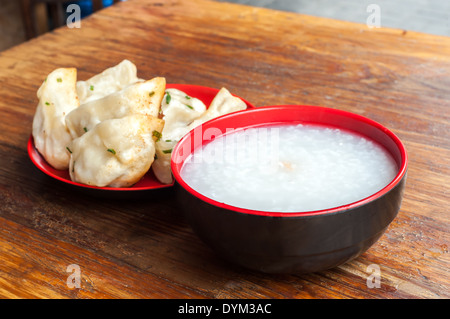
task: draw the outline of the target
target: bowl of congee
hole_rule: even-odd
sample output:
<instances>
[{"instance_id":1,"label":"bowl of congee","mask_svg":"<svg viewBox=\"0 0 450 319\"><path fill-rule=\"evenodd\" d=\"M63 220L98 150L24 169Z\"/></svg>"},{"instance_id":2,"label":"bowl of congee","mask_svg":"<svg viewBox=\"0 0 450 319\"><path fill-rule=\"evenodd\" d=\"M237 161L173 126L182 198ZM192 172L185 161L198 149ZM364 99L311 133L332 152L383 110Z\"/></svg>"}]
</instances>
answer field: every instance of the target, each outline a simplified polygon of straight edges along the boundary
<instances>
[{"instance_id":1,"label":"bowl of congee","mask_svg":"<svg viewBox=\"0 0 450 319\"><path fill-rule=\"evenodd\" d=\"M231 113L206 122L186 134L172 150L171 165L177 200L194 232L223 259L246 268L267 273L311 273L336 267L361 255L381 237L398 213L401 204L407 169L407 153L400 139L383 125L363 116L338 109L303 105L280 105L259 107Z\"/></svg>"}]
</instances>

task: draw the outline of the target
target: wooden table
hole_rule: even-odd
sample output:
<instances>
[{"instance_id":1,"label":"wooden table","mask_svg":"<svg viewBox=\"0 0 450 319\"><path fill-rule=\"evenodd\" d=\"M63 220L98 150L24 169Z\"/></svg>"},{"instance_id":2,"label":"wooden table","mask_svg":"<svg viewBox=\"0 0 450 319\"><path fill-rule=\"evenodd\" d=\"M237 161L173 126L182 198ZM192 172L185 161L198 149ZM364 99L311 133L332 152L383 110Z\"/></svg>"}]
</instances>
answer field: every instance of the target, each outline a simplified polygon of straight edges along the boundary
<instances>
[{"instance_id":1,"label":"wooden table","mask_svg":"<svg viewBox=\"0 0 450 319\"><path fill-rule=\"evenodd\" d=\"M7 298L366 298L450 298L449 253L450 103L450 38L384 28L371 29L364 25L237 5L200 0L188 1L131 0L107 8L82 21L80 29L62 28L0 53L0 297ZM36 169L27 155L26 146L37 101L36 92L44 77L57 67L77 67L79 79L85 79L127 58L136 63L140 77L165 76L168 83L187 83L216 87L224 86L258 106L281 104L311 104L343 109L369 117L387 126L405 142L410 158L407 184L401 211L380 240L358 259L334 269L307 275L267 275L238 268L219 259L190 229L172 199L172 190L141 200L123 201L93 197L69 190ZM81 276L80 288L67 286L67 280L73 269L69 265L78 265ZM367 281L372 272L370 265L380 266L380 287L368 288Z\"/></svg>"}]
</instances>

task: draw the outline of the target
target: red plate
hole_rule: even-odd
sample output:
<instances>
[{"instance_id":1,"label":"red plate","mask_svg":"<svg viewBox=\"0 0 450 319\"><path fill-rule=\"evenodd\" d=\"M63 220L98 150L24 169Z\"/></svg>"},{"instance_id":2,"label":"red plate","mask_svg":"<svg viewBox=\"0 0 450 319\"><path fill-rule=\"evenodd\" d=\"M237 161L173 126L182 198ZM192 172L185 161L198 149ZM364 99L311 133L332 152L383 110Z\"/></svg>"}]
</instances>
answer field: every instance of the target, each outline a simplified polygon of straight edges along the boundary
<instances>
[{"instance_id":1,"label":"red plate","mask_svg":"<svg viewBox=\"0 0 450 319\"><path fill-rule=\"evenodd\" d=\"M111 192L119 192L142 191L160 189L173 186L173 183L169 184L164 184L158 181L150 168L149 172L138 182L130 187L123 188L101 187L92 186L71 181L68 170L58 170L49 165L34 146L33 136L30 136L27 147L28 153L31 160L37 168L47 175L55 179L70 185L87 189L103 190ZM206 105L208 106L219 91L219 89L210 88L196 85L180 84L167 84L165 88L171 88L178 89L184 92L188 95L199 99ZM247 104L247 108L254 108L254 106L245 100L241 98Z\"/></svg>"}]
</instances>

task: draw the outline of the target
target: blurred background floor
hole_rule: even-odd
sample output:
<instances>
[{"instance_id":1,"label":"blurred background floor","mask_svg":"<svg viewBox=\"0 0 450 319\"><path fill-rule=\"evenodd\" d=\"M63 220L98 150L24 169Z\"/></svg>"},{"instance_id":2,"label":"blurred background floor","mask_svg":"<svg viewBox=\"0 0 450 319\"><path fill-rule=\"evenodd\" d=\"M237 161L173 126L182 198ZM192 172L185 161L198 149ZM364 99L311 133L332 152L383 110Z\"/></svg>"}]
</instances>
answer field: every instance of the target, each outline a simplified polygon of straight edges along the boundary
<instances>
[{"instance_id":1,"label":"blurred background floor","mask_svg":"<svg viewBox=\"0 0 450 319\"><path fill-rule=\"evenodd\" d=\"M21 13L20 6L18 1L0 0L0 51L8 48L12 46L20 43L25 40L25 32L21 17Z\"/></svg>"},{"instance_id":2,"label":"blurred background floor","mask_svg":"<svg viewBox=\"0 0 450 319\"><path fill-rule=\"evenodd\" d=\"M450 36L450 0L444 0L215 0L222 2L229 2L294 12L361 23L365 23L372 11L367 12L369 4L377 4L380 10L380 27L388 27L446 36ZM0 0L0 51L1 51L27 40L21 16L20 1L14 0ZM45 32L47 27L41 23L38 27L41 32ZM45 15L45 8L40 7L40 14ZM82 16L86 14L86 7L82 7ZM77 3L86 3L90 0L82 0Z\"/></svg>"},{"instance_id":3,"label":"blurred background floor","mask_svg":"<svg viewBox=\"0 0 450 319\"><path fill-rule=\"evenodd\" d=\"M222 2L231 2L286 11L290 11L305 14L361 23L366 23L368 18L372 11L367 12L369 5L373 4L378 5L380 12L380 17L381 27L387 27L427 33L446 36L450 36L450 0L215 0Z\"/></svg>"}]
</instances>

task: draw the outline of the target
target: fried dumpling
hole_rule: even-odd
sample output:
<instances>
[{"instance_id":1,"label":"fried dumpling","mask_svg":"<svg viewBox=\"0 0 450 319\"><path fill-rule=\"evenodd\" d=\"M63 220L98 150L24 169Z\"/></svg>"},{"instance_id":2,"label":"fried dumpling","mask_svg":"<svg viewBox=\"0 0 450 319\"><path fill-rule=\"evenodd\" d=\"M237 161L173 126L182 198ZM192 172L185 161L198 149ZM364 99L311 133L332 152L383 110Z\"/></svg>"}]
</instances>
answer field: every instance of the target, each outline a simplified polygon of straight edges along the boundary
<instances>
[{"instance_id":1,"label":"fried dumpling","mask_svg":"<svg viewBox=\"0 0 450 319\"><path fill-rule=\"evenodd\" d=\"M66 116L66 124L73 139L94 128L99 123L108 119L117 119L132 114L142 114L157 117L161 106L161 102L164 95L166 80L162 77L157 77L150 80L133 84L121 90L108 95L100 99L94 100L83 104Z\"/></svg>"},{"instance_id":2,"label":"fried dumpling","mask_svg":"<svg viewBox=\"0 0 450 319\"><path fill-rule=\"evenodd\" d=\"M239 98L232 95L226 88L222 88L216 95L207 110L201 107L195 108L197 112L187 113L186 102L194 99L185 95L187 94L180 91L175 94L168 90L170 94L175 96L177 103L164 105L166 99L163 99L163 105L161 109L163 112L163 118L166 122L161 138L156 144L156 153L157 157L152 165L152 169L155 175L160 182L165 184L169 184L173 182L173 178L170 165L172 149L183 136L193 129L205 122L216 117L236 111L246 109L246 104ZM192 108L195 104L190 104ZM185 114L191 115L190 117Z\"/></svg>"},{"instance_id":3,"label":"fried dumpling","mask_svg":"<svg viewBox=\"0 0 450 319\"><path fill-rule=\"evenodd\" d=\"M50 165L56 169L63 170L69 168L69 153L66 148L72 139L70 134L65 125L65 118L67 114L79 106L79 101L77 95L76 88L77 70L74 68L58 68L49 74L38 90L37 95L39 102L33 120L32 131L35 147Z\"/></svg>"},{"instance_id":4,"label":"fried dumpling","mask_svg":"<svg viewBox=\"0 0 450 319\"><path fill-rule=\"evenodd\" d=\"M237 111L246 109L246 103L239 98L234 96L225 88L221 88L214 98L209 107L203 114L189 125L189 131L207 121L222 115L228 114Z\"/></svg>"},{"instance_id":5,"label":"fried dumpling","mask_svg":"<svg viewBox=\"0 0 450 319\"><path fill-rule=\"evenodd\" d=\"M99 187L129 187L139 181L146 173L152 164L155 154L155 141L160 135L164 125L164 121L155 117L137 114L132 114L119 119L111 119L103 121L82 136L73 140L69 147L71 154L69 171L71 179L76 182Z\"/></svg>"},{"instance_id":6,"label":"fried dumpling","mask_svg":"<svg viewBox=\"0 0 450 319\"><path fill-rule=\"evenodd\" d=\"M156 143L156 154L155 159L152 165L152 170L155 176L161 183L165 184L169 184L173 182L173 178L171 168L171 155L173 147L177 144L178 140L161 140Z\"/></svg>"},{"instance_id":7,"label":"fried dumpling","mask_svg":"<svg viewBox=\"0 0 450 319\"><path fill-rule=\"evenodd\" d=\"M163 129L161 138L156 142L156 158L152 166L152 170L159 181L165 184L170 184L172 181L172 175L170 167L171 152L176 143L188 132L188 125L205 112L206 108L205 104L199 99L189 96L181 90L175 89L167 89L161 104L161 111L165 124Z\"/></svg>"},{"instance_id":8,"label":"fried dumpling","mask_svg":"<svg viewBox=\"0 0 450 319\"><path fill-rule=\"evenodd\" d=\"M203 114L206 110L206 106L201 100L187 95L183 92L177 89L167 89L161 104L161 111L165 124L162 135L164 139L178 140L187 133L186 129L188 125Z\"/></svg>"},{"instance_id":9,"label":"fried dumpling","mask_svg":"<svg viewBox=\"0 0 450 319\"><path fill-rule=\"evenodd\" d=\"M81 104L101 98L112 93L120 90L131 84L138 82L139 80L137 76L137 69L135 65L128 60L124 60L116 65L107 69L85 81L78 81L76 85L78 96Z\"/></svg>"}]
</instances>

